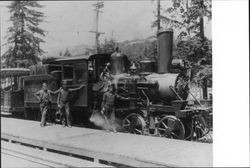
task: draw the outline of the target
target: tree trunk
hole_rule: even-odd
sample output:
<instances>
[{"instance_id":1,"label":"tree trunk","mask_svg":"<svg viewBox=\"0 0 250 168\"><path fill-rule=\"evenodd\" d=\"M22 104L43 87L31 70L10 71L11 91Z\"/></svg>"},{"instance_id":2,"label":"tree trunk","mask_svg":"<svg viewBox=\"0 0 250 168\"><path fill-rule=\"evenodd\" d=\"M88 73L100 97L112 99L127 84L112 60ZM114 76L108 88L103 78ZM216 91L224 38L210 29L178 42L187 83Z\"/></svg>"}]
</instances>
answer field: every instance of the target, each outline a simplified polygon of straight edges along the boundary
<instances>
[{"instance_id":1,"label":"tree trunk","mask_svg":"<svg viewBox=\"0 0 250 168\"><path fill-rule=\"evenodd\" d=\"M199 22L200 28L200 36L202 40L202 42L205 42L204 27L204 20L203 15L204 14L200 13L200 24ZM203 81L203 99L207 99L208 98L207 93L207 81L205 78ZM201 0L200 3L200 9L203 10L204 8L204 0Z\"/></svg>"}]
</instances>

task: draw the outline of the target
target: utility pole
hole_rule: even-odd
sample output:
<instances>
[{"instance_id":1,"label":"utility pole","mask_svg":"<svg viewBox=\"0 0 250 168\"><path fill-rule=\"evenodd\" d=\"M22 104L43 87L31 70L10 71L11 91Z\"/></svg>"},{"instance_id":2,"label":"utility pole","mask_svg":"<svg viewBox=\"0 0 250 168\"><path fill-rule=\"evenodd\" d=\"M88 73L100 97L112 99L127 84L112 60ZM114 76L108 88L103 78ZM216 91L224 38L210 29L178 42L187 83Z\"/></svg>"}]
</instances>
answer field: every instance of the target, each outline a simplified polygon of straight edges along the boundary
<instances>
[{"instance_id":1,"label":"utility pole","mask_svg":"<svg viewBox=\"0 0 250 168\"><path fill-rule=\"evenodd\" d=\"M157 0L157 30L159 31L161 27L160 24L160 0Z\"/></svg>"},{"instance_id":2,"label":"utility pole","mask_svg":"<svg viewBox=\"0 0 250 168\"><path fill-rule=\"evenodd\" d=\"M95 33L96 37L95 35L95 42L96 52L99 53L99 46L100 48L99 43L99 37L101 34L105 34L103 32L99 32L98 29L99 13L103 13L104 12L99 10L104 7L104 2L103 2L99 0L96 1L98 2L92 5L95 6L94 12L95 10L96 12L96 27L95 31L90 31L88 32Z\"/></svg>"},{"instance_id":3,"label":"utility pole","mask_svg":"<svg viewBox=\"0 0 250 168\"><path fill-rule=\"evenodd\" d=\"M200 36L202 40L203 44L205 42L204 27L204 19L202 15L201 14L199 18L200 20L200 24L199 22L200 26L199 24L200 28ZM205 79L207 78L203 79L203 85L204 83L203 90L203 99L207 99L208 98L207 91L207 79ZM204 0L200 0L200 9L203 10L204 10Z\"/></svg>"}]
</instances>

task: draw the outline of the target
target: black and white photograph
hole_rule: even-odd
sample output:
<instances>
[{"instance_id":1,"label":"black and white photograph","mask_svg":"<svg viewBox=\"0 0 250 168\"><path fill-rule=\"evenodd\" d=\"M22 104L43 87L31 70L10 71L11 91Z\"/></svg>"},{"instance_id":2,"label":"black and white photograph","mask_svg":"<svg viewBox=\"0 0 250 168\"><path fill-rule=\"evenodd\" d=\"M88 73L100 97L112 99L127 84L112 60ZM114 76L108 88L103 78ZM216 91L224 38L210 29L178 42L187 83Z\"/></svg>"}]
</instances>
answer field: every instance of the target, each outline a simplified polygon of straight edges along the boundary
<instances>
[{"instance_id":1,"label":"black and white photograph","mask_svg":"<svg viewBox=\"0 0 250 168\"><path fill-rule=\"evenodd\" d=\"M248 155L228 150L235 155L224 155L228 162L218 159L214 146L223 154L228 152L217 148L222 136L225 139L235 138L245 140L249 143L249 133L244 133L241 128L249 129L249 123L242 126L241 118L249 119L249 109L231 112L214 110L223 103L216 95L223 94L223 90L214 89L219 71L228 60L221 62L216 60L221 56L215 53L219 47L218 40L214 40L218 35L214 35L218 29L212 29L212 25L220 27L223 23L213 22L215 1L209 0L100 0L77 1L0 1L1 27L1 161L1 167L7 168L62 167L193 167L236 166L236 159L229 161L232 156L242 155L239 166L250 166L245 158L249 157L249 146L245 146L248 150ZM228 93L222 96L231 99L237 98L229 92L240 92L242 89L239 81L237 86L231 86ZM240 57L234 55L234 64L247 64ZM223 86L240 77L232 73ZM232 41L237 44L233 34L225 40ZM222 120L230 120L230 125L224 125ZM241 30L245 28L238 26L238 33L243 34ZM233 127L229 136L220 132L228 132ZM249 54L243 53L243 57L249 59ZM242 102L248 100L242 94ZM246 0L242 0L242 4L248 4ZM241 143L236 143L228 145L233 146ZM218 120L213 114L220 116Z\"/></svg>"}]
</instances>

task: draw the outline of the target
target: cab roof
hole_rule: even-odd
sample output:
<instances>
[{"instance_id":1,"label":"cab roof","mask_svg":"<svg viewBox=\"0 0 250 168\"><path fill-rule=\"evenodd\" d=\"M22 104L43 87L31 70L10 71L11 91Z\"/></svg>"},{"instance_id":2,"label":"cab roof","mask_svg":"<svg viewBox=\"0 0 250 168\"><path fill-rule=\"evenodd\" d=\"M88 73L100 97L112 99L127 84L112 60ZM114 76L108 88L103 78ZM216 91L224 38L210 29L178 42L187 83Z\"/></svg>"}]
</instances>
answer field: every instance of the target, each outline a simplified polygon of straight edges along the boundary
<instances>
[{"instance_id":1,"label":"cab roof","mask_svg":"<svg viewBox=\"0 0 250 168\"><path fill-rule=\"evenodd\" d=\"M78 55L70 57L59 57L61 56L55 57L48 57L43 60L43 64L54 63L72 62L77 61L90 60L95 59L99 57L99 58L103 57L101 58L105 57L109 58L110 56L110 54L101 54L87 55L82 54Z\"/></svg>"},{"instance_id":2,"label":"cab roof","mask_svg":"<svg viewBox=\"0 0 250 168\"><path fill-rule=\"evenodd\" d=\"M1 68L1 78L9 77L12 76L12 77L17 76L22 76L29 75L30 71L30 69L22 68Z\"/></svg>"}]
</instances>

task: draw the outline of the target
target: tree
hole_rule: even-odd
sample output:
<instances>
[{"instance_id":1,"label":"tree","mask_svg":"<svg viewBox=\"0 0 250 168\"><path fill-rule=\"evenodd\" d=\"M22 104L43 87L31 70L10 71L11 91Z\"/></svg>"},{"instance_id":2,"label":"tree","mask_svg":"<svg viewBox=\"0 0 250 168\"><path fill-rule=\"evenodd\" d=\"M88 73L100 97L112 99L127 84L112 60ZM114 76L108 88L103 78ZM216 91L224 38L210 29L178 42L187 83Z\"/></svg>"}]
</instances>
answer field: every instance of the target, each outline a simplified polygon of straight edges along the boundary
<instances>
[{"instance_id":1,"label":"tree","mask_svg":"<svg viewBox=\"0 0 250 168\"><path fill-rule=\"evenodd\" d=\"M172 0L172 6L169 7L164 10L165 14L166 15L162 14L158 17L160 17L160 22L163 24L176 29L180 32L178 36L178 37L181 41L184 37L198 35L202 38L204 38L204 23L203 18L205 17L209 19L210 20L212 15L211 12L211 0ZM158 22L159 22L157 18L157 20L153 22L152 27L156 27Z\"/></svg>"},{"instance_id":2,"label":"tree","mask_svg":"<svg viewBox=\"0 0 250 168\"><path fill-rule=\"evenodd\" d=\"M63 56L63 52L61 50L59 53L59 56Z\"/></svg>"},{"instance_id":3,"label":"tree","mask_svg":"<svg viewBox=\"0 0 250 168\"><path fill-rule=\"evenodd\" d=\"M166 15L160 15L160 22L168 26L169 27L173 27L178 33L178 38L177 45L174 51L174 56L181 57L189 61L192 66L193 72L195 72L193 76L194 76L193 81L197 81L203 84L204 88L204 97L207 98L206 91L207 80L212 81L212 48L211 41L206 38L204 34L204 17L211 21L211 0L172 0L172 6L164 10ZM155 27L157 22L156 20L152 26Z\"/></svg>"},{"instance_id":4,"label":"tree","mask_svg":"<svg viewBox=\"0 0 250 168\"><path fill-rule=\"evenodd\" d=\"M64 54L65 57L71 57L72 55L69 51L67 47Z\"/></svg>"},{"instance_id":5,"label":"tree","mask_svg":"<svg viewBox=\"0 0 250 168\"><path fill-rule=\"evenodd\" d=\"M44 7L35 1L13 1L8 7L11 14L10 20L13 25L7 29L7 42L8 43L4 44L9 46L8 50L3 54L2 59L4 60L4 64L9 67L15 67L19 65L25 67L35 64L40 60L39 56L45 52L40 48L40 43L45 41L40 37L45 35L45 31L37 26L44 20L44 14L34 9L35 8L40 8Z\"/></svg>"},{"instance_id":6,"label":"tree","mask_svg":"<svg viewBox=\"0 0 250 168\"><path fill-rule=\"evenodd\" d=\"M108 39L105 39L104 44L103 42L100 46L100 53L111 53L115 52L115 48L117 44L117 42L112 38Z\"/></svg>"},{"instance_id":7,"label":"tree","mask_svg":"<svg viewBox=\"0 0 250 168\"><path fill-rule=\"evenodd\" d=\"M148 57L156 57L157 55L157 44L156 37L151 37L143 40L139 40L125 41L120 43L119 46L122 52L128 56L129 60L135 62L137 65L143 58Z\"/></svg>"}]
</instances>

